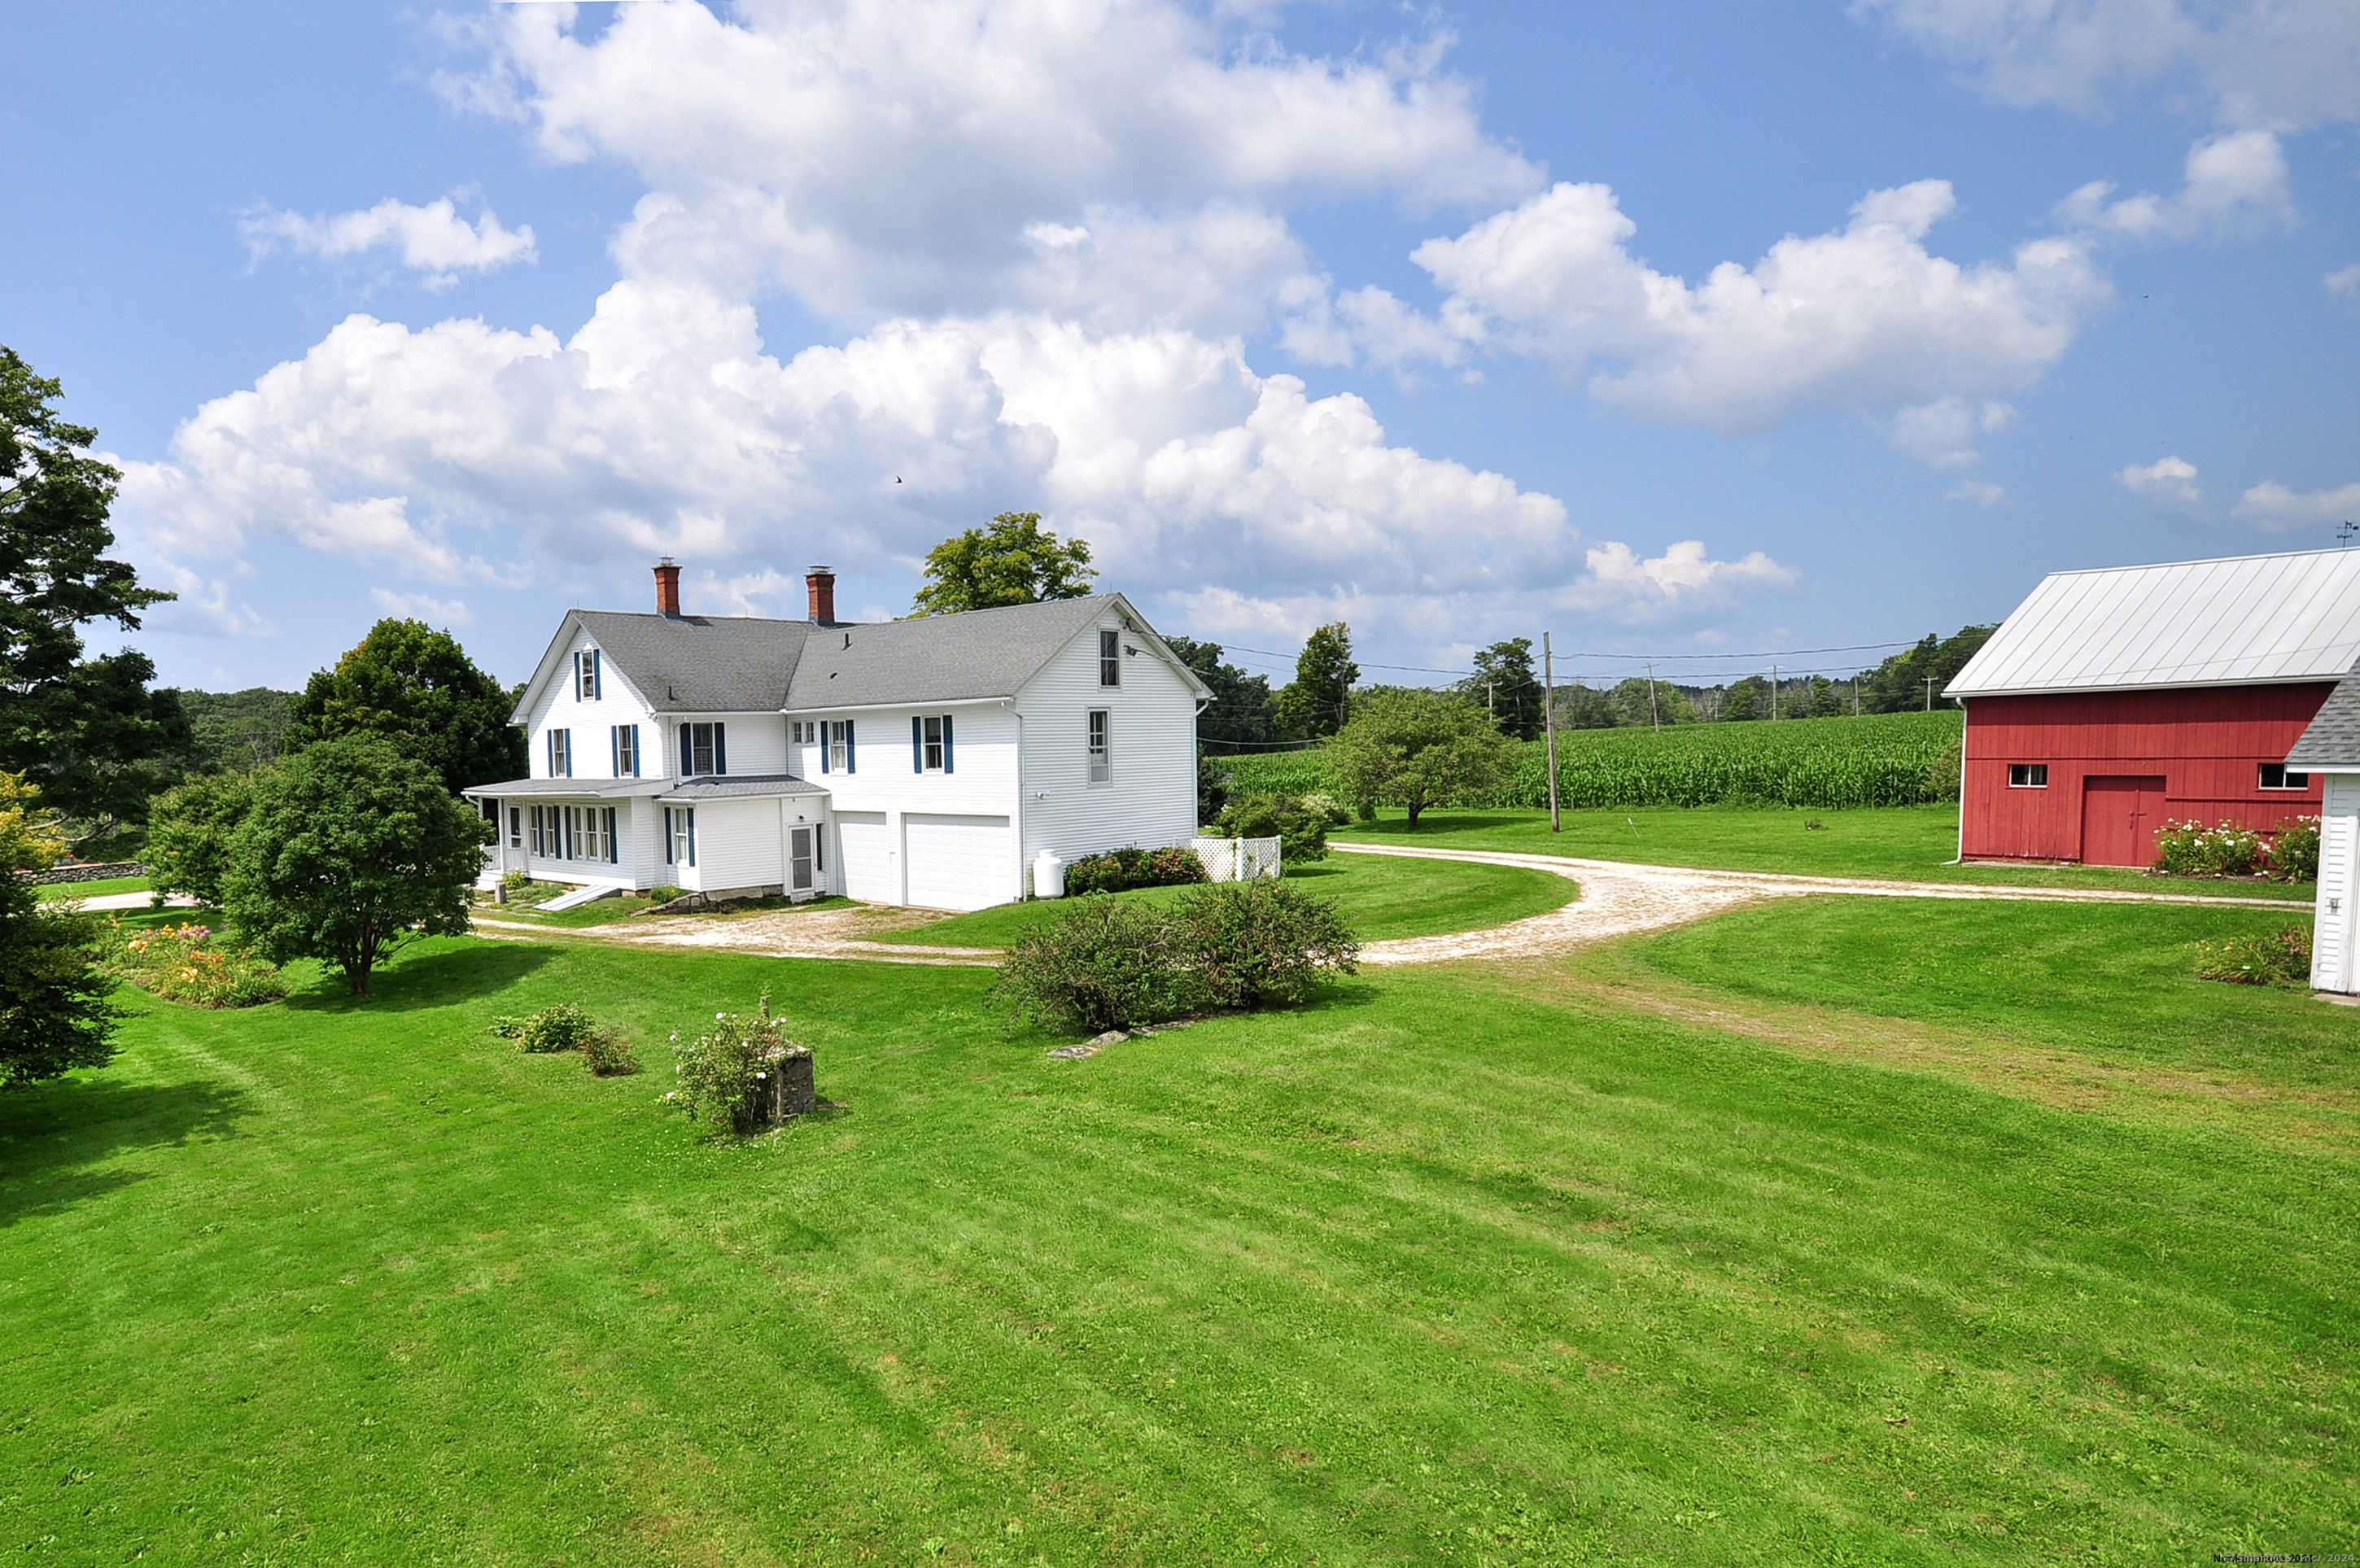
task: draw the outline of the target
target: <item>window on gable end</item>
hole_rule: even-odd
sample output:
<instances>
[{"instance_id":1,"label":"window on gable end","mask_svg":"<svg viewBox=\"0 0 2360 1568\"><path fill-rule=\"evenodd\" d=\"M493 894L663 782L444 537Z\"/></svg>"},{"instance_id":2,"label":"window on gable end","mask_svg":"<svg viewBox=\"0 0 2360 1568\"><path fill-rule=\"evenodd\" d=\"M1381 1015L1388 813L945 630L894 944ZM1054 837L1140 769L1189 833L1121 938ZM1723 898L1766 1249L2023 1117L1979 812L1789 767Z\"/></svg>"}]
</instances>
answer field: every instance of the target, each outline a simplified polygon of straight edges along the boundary
<instances>
[{"instance_id":1,"label":"window on gable end","mask_svg":"<svg viewBox=\"0 0 2360 1568\"><path fill-rule=\"evenodd\" d=\"M1103 629L1098 633L1099 653L1099 682L1102 687L1120 687L1121 673L1121 646L1120 630Z\"/></svg>"}]
</instances>

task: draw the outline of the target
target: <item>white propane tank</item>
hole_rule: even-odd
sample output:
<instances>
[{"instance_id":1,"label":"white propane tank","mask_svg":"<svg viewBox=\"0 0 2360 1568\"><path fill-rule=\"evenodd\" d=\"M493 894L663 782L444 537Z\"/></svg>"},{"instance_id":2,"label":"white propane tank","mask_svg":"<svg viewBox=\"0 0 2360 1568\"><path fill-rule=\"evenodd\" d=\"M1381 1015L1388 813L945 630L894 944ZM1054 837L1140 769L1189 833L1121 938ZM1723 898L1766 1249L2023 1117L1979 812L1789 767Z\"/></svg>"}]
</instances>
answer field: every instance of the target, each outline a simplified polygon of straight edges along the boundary
<instances>
[{"instance_id":1,"label":"white propane tank","mask_svg":"<svg viewBox=\"0 0 2360 1568\"><path fill-rule=\"evenodd\" d=\"M1033 890L1035 898L1051 898L1064 897L1065 862L1053 851L1044 848L1036 856L1033 866Z\"/></svg>"}]
</instances>

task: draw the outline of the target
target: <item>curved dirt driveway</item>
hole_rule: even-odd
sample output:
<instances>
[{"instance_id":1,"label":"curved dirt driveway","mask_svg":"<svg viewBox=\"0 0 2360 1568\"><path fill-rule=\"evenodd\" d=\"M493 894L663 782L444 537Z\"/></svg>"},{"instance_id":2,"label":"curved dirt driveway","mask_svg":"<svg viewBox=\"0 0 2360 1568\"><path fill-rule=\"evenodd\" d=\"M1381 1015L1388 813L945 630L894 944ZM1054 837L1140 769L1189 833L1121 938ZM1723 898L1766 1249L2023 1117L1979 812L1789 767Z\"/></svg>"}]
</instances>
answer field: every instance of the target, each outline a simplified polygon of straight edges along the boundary
<instances>
[{"instance_id":1,"label":"curved dirt driveway","mask_svg":"<svg viewBox=\"0 0 2360 1568\"><path fill-rule=\"evenodd\" d=\"M1896 898L2221 904L2289 908L2283 900L2180 894L1911 882L1685 868L1540 855L1332 842L1332 851L1474 862L1544 870L1574 878L1580 884L1580 898L1562 909L1502 926L1429 937L1370 942L1361 950L1364 963L1399 964L1469 959L1545 956L1626 933L1690 923L1743 904L1773 898L1829 894Z\"/></svg>"},{"instance_id":2,"label":"curved dirt driveway","mask_svg":"<svg viewBox=\"0 0 2360 1568\"><path fill-rule=\"evenodd\" d=\"M1362 962L1381 965L1553 955L1608 938L1686 924L1761 899L1823 894L1893 898L2232 905L2300 909L2285 900L2184 894L1913 882L1686 868L1521 853L1337 843L1332 851L1501 865L1551 872L1578 881L1580 896L1559 909L1501 926L1438 935L1368 942L1362 949ZM857 907L832 910L781 911L725 919L674 917L567 930L484 918L475 922L486 934L604 940L639 945L732 951L773 956L962 966L991 966L1002 956L999 949L877 942L876 933L923 925L930 917L911 911Z\"/></svg>"}]
</instances>

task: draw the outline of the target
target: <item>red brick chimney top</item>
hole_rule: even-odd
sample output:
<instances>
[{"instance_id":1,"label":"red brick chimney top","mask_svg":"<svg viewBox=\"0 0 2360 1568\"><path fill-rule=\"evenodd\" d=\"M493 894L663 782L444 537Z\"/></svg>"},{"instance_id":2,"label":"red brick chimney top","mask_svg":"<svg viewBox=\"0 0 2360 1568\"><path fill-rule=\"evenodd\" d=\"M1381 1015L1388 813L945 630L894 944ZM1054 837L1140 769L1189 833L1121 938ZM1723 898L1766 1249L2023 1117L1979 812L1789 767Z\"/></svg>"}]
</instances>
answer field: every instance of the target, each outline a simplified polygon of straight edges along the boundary
<instances>
[{"instance_id":1,"label":"red brick chimney top","mask_svg":"<svg viewBox=\"0 0 2360 1568\"><path fill-rule=\"evenodd\" d=\"M667 616L677 617L682 615L679 586L680 568L669 556L661 559L654 570L658 612Z\"/></svg>"},{"instance_id":2,"label":"red brick chimney top","mask_svg":"<svg viewBox=\"0 0 2360 1568\"><path fill-rule=\"evenodd\" d=\"M832 569L824 565L814 565L807 570L806 580L810 620L822 625L836 624L834 593L835 574Z\"/></svg>"}]
</instances>

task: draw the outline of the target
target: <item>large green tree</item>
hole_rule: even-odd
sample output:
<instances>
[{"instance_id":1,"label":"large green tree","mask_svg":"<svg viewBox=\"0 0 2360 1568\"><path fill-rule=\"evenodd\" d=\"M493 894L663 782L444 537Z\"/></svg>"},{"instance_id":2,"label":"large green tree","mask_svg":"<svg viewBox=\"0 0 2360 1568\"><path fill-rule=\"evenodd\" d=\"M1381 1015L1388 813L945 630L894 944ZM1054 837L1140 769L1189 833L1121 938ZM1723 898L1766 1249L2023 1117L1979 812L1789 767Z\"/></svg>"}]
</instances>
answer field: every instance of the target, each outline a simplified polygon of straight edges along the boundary
<instances>
[{"instance_id":1,"label":"large green tree","mask_svg":"<svg viewBox=\"0 0 2360 1568\"><path fill-rule=\"evenodd\" d=\"M1858 679L1862 711L1868 713L1918 711L1940 702L1942 691L1996 629L1995 626L1968 626L1946 639L1929 633L1909 650L1884 660L1874 670L1863 672Z\"/></svg>"},{"instance_id":2,"label":"large green tree","mask_svg":"<svg viewBox=\"0 0 2360 1568\"><path fill-rule=\"evenodd\" d=\"M38 805L38 792L18 775L0 773L0 1088L54 1078L73 1068L104 1065L113 1055L112 1035L117 1014L105 1001L114 983L96 969L91 947L97 932L92 918L40 902L35 887L17 874L46 869L63 853L63 827Z\"/></svg>"},{"instance_id":3,"label":"large green tree","mask_svg":"<svg viewBox=\"0 0 2360 1568\"><path fill-rule=\"evenodd\" d=\"M290 721L279 742L284 752L294 753L326 740L355 735L376 735L432 768L450 790L523 777L528 771L527 746L520 730L510 723L517 695L473 663L452 634L413 620L389 618L378 621L360 643L343 656L333 670L316 671L291 705Z\"/></svg>"},{"instance_id":4,"label":"large green tree","mask_svg":"<svg viewBox=\"0 0 2360 1568\"><path fill-rule=\"evenodd\" d=\"M188 894L208 908L222 908L232 871L232 846L254 802L260 772L246 771L201 774L166 792L154 804L145 857L157 892Z\"/></svg>"},{"instance_id":5,"label":"large green tree","mask_svg":"<svg viewBox=\"0 0 2360 1568\"><path fill-rule=\"evenodd\" d=\"M1693 702L1674 685L1644 677L1627 677L1612 688L1612 702L1623 724L1654 728L1694 722L1697 716Z\"/></svg>"},{"instance_id":6,"label":"large green tree","mask_svg":"<svg viewBox=\"0 0 2360 1568\"><path fill-rule=\"evenodd\" d=\"M1544 691L1534 666L1532 640L1514 637L1478 651L1473 658L1474 672L1459 683L1458 690L1464 698L1484 708L1503 734L1519 740L1533 740L1544 725Z\"/></svg>"},{"instance_id":7,"label":"large green tree","mask_svg":"<svg viewBox=\"0 0 2360 1568\"><path fill-rule=\"evenodd\" d=\"M1342 727L1349 712L1352 687L1360 672L1352 657L1349 627L1339 621L1318 627L1310 635L1298 657L1296 678L1278 693L1277 716L1281 728L1291 735L1311 737L1334 735Z\"/></svg>"},{"instance_id":8,"label":"large green tree","mask_svg":"<svg viewBox=\"0 0 2360 1568\"><path fill-rule=\"evenodd\" d=\"M1214 692L1214 700L1197 717L1198 740L1231 746L1249 746L1273 741L1279 735L1275 696L1263 675L1249 673L1223 659L1224 648L1218 643L1201 642L1183 637L1166 637L1165 641L1181 659Z\"/></svg>"},{"instance_id":9,"label":"large green tree","mask_svg":"<svg viewBox=\"0 0 2360 1568\"><path fill-rule=\"evenodd\" d=\"M926 581L915 596L912 615L926 615L1081 597L1088 593L1095 572L1087 542L1078 538L1063 541L1043 526L1038 513L1005 513L996 516L987 528L968 529L935 546L924 560Z\"/></svg>"},{"instance_id":10,"label":"large green tree","mask_svg":"<svg viewBox=\"0 0 2360 1568\"><path fill-rule=\"evenodd\" d=\"M1424 811L1436 805L1472 803L1498 789L1505 776L1514 748L1482 709L1454 693L1418 689L1390 688L1360 693L1353 702L1351 716L1327 750L1339 791L1367 816L1380 803L1405 808L1412 829Z\"/></svg>"},{"instance_id":11,"label":"large green tree","mask_svg":"<svg viewBox=\"0 0 2360 1568\"><path fill-rule=\"evenodd\" d=\"M366 996L373 968L399 946L423 934L463 934L468 928L468 888L479 874L491 825L450 792L440 776L380 735L355 735L309 745L279 769L257 777L243 821L231 842L226 912L258 951L277 962L309 956L338 965L354 995Z\"/></svg>"},{"instance_id":12,"label":"large green tree","mask_svg":"<svg viewBox=\"0 0 2360 1568\"><path fill-rule=\"evenodd\" d=\"M107 555L115 541L107 519L121 475L88 452L97 432L62 419L55 406L63 394L58 380L39 376L13 351L0 345L0 768L23 772L38 785L46 804L96 839L144 820L148 798L183 767L191 738L175 692L150 691L154 664L136 649L85 659L81 627L99 620L138 630L140 610L175 595L138 584L134 568Z\"/></svg>"}]
</instances>

